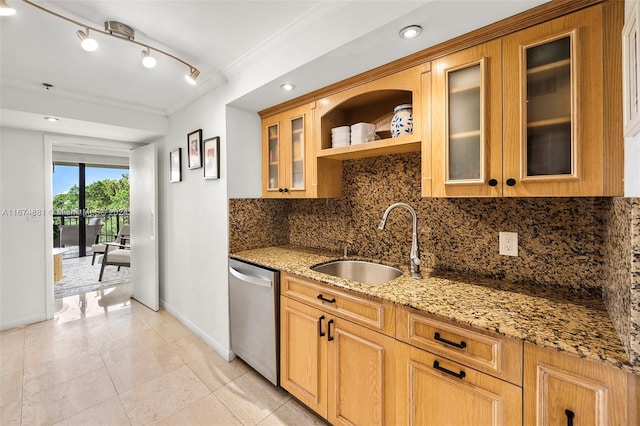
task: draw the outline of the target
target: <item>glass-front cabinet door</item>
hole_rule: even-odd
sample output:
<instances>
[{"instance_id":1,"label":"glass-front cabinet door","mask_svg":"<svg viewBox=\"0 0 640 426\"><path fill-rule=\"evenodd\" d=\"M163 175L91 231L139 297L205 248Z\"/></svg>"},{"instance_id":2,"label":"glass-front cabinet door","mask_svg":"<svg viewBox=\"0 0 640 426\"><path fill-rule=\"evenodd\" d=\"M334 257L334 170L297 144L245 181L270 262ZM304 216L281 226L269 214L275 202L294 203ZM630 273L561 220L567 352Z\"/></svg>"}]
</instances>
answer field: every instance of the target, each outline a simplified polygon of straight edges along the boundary
<instances>
[{"instance_id":1,"label":"glass-front cabinet door","mask_svg":"<svg viewBox=\"0 0 640 426\"><path fill-rule=\"evenodd\" d=\"M299 191L305 189L305 117L303 115L297 117L288 119L288 126L290 146L289 148L290 160L290 165L289 176L291 176L290 189L292 191Z\"/></svg>"},{"instance_id":2,"label":"glass-front cabinet door","mask_svg":"<svg viewBox=\"0 0 640 426\"><path fill-rule=\"evenodd\" d=\"M504 196L550 196L597 195L602 193L603 123L603 108L618 108L604 103L602 70L603 50L600 44L602 37L597 8L590 8L505 37L503 42L504 80L504 120L505 124L504 143Z\"/></svg>"},{"instance_id":3,"label":"glass-front cabinet door","mask_svg":"<svg viewBox=\"0 0 640 426\"><path fill-rule=\"evenodd\" d=\"M263 140L262 154L263 160L262 178L263 182L263 197L280 197L279 189L282 187L284 171L282 167L282 143L281 139L282 133L282 124L279 116L275 116L263 120L262 130Z\"/></svg>"},{"instance_id":4,"label":"glass-front cabinet door","mask_svg":"<svg viewBox=\"0 0 640 426\"><path fill-rule=\"evenodd\" d=\"M262 173L263 187L263 198L304 198L308 196L309 178L308 159L311 154L308 137L311 133L308 127L312 120L310 119L311 109L309 104L262 119L262 141L263 169Z\"/></svg>"},{"instance_id":5,"label":"glass-front cabinet door","mask_svg":"<svg viewBox=\"0 0 640 426\"><path fill-rule=\"evenodd\" d=\"M432 195L436 197L443 196L451 197L462 196L501 196L502 171L501 166L501 64L501 42L497 40L450 55L437 60L432 65L432 162L433 172Z\"/></svg>"},{"instance_id":6,"label":"glass-front cabinet door","mask_svg":"<svg viewBox=\"0 0 640 426\"><path fill-rule=\"evenodd\" d=\"M526 82L523 86L526 112L524 118L526 130L523 147L524 162L523 179L548 176L575 176L575 154L572 117L575 94L573 88L572 67L572 54L573 36L569 34L558 39L541 44L524 47L523 54L525 61L523 78Z\"/></svg>"},{"instance_id":7,"label":"glass-front cabinet door","mask_svg":"<svg viewBox=\"0 0 640 426\"><path fill-rule=\"evenodd\" d=\"M280 184L279 177L280 140L279 123L275 123L267 128L268 140L269 163L268 168L268 190L277 190Z\"/></svg>"}]
</instances>

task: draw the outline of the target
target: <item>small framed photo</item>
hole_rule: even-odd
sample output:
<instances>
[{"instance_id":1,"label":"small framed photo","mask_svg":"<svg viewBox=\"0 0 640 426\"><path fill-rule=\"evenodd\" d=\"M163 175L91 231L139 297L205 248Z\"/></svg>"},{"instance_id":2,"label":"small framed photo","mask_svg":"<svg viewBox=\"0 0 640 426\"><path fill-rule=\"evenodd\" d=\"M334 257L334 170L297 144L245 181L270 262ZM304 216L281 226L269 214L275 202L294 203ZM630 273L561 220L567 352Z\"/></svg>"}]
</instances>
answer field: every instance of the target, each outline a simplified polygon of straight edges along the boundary
<instances>
[{"instance_id":1,"label":"small framed photo","mask_svg":"<svg viewBox=\"0 0 640 426\"><path fill-rule=\"evenodd\" d=\"M170 182L180 182L182 177L181 168L181 148L177 148L169 152L169 162L170 178Z\"/></svg>"},{"instance_id":2,"label":"small framed photo","mask_svg":"<svg viewBox=\"0 0 640 426\"><path fill-rule=\"evenodd\" d=\"M188 134L188 147L187 145L188 153L188 169L196 169L202 167L202 129L199 129Z\"/></svg>"},{"instance_id":3,"label":"small framed photo","mask_svg":"<svg viewBox=\"0 0 640 426\"><path fill-rule=\"evenodd\" d=\"M220 144L220 137L214 137L208 139L204 141L204 145L203 149L204 155L204 179L218 179L220 176L219 172L220 164L219 150Z\"/></svg>"},{"instance_id":4,"label":"small framed photo","mask_svg":"<svg viewBox=\"0 0 640 426\"><path fill-rule=\"evenodd\" d=\"M633 1L632 9L623 28L622 34L623 48L623 89L624 137L631 137L637 134L640 130L640 63L640 31L638 1Z\"/></svg>"}]
</instances>

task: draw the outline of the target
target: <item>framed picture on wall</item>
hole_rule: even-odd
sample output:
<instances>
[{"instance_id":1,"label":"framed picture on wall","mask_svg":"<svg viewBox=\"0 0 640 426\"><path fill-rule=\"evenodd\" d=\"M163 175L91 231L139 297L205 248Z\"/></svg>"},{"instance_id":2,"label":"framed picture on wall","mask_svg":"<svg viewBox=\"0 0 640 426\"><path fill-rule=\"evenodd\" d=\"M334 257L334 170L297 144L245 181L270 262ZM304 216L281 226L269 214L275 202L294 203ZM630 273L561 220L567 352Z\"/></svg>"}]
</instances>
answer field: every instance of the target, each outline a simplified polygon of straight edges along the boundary
<instances>
[{"instance_id":1,"label":"framed picture on wall","mask_svg":"<svg viewBox=\"0 0 640 426\"><path fill-rule=\"evenodd\" d=\"M188 169L196 169L202 167L202 129L199 129L188 134L188 147L187 145L188 153Z\"/></svg>"},{"instance_id":2,"label":"framed picture on wall","mask_svg":"<svg viewBox=\"0 0 640 426\"><path fill-rule=\"evenodd\" d=\"M639 86L640 80L640 39L638 2L634 0L631 11L623 28L622 34L623 48L623 91L624 137L630 137L635 136L640 130L640 90Z\"/></svg>"},{"instance_id":3,"label":"framed picture on wall","mask_svg":"<svg viewBox=\"0 0 640 426\"><path fill-rule=\"evenodd\" d=\"M181 148L177 148L169 152L170 181L171 182L181 182Z\"/></svg>"},{"instance_id":4,"label":"framed picture on wall","mask_svg":"<svg viewBox=\"0 0 640 426\"><path fill-rule=\"evenodd\" d=\"M204 179L218 179L220 176L219 172L220 164L219 150L220 144L220 137L214 137L208 139L204 141L203 151L204 155Z\"/></svg>"}]
</instances>

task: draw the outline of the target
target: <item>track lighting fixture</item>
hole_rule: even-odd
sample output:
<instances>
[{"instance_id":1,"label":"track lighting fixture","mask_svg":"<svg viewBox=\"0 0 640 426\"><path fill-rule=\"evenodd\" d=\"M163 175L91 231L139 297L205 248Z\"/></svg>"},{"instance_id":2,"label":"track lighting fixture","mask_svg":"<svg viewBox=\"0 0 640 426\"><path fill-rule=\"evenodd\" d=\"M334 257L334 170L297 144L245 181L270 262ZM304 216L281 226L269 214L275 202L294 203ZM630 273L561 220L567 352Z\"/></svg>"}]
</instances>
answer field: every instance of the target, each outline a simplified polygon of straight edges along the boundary
<instances>
[{"instance_id":1,"label":"track lighting fixture","mask_svg":"<svg viewBox=\"0 0 640 426\"><path fill-rule=\"evenodd\" d=\"M143 59L142 61L143 65L147 68L153 68L157 65L157 60L150 54L150 50L148 47L147 49L142 51L142 55Z\"/></svg>"},{"instance_id":2,"label":"track lighting fixture","mask_svg":"<svg viewBox=\"0 0 640 426\"><path fill-rule=\"evenodd\" d=\"M157 62L156 58L151 55L151 50L168 57L183 64L189 68L189 72L185 77L188 82L195 85L200 72L199 70L190 64L174 55L146 44L134 40L134 29L120 22L110 21L105 22L105 30L99 29L62 15L46 8L29 0L21 0L25 3L49 14L83 28L76 33L81 40L82 48L88 51L95 51L98 47L97 41L91 37L90 32L97 33L115 38L142 47L143 65L148 68L152 68L156 66ZM15 10L7 5L6 0L0 0L0 16L7 16L15 14Z\"/></svg>"},{"instance_id":3,"label":"track lighting fixture","mask_svg":"<svg viewBox=\"0 0 640 426\"><path fill-rule=\"evenodd\" d=\"M77 34L81 41L81 45L84 50L91 52L97 50L98 44L96 40L89 36L89 28L86 28L85 31L79 29L76 34Z\"/></svg>"},{"instance_id":4,"label":"track lighting fixture","mask_svg":"<svg viewBox=\"0 0 640 426\"><path fill-rule=\"evenodd\" d=\"M200 73L197 69L191 67L190 69L190 73L186 75L185 74L185 78L190 84L194 85L196 84L196 80L198 77Z\"/></svg>"},{"instance_id":5,"label":"track lighting fixture","mask_svg":"<svg viewBox=\"0 0 640 426\"><path fill-rule=\"evenodd\" d=\"M11 7L7 4L5 0L0 0L0 16L10 16L15 14L16 10Z\"/></svg>"}]
</instances>

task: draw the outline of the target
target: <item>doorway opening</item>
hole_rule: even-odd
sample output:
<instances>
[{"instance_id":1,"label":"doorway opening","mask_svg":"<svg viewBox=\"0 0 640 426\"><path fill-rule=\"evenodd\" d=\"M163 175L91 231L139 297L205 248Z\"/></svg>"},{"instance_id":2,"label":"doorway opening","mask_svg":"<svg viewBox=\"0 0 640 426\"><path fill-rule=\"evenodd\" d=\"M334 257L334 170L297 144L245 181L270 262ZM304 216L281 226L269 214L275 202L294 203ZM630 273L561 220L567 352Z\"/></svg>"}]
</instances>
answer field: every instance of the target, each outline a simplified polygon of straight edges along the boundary
<instances>
[{"instance_id":1,"label":"doorway opening","mask_svg":"<svg viewBox=\"0 0 640 426\"><path fill-rule=\"evenodd\" d=\"M100 246L104 247L104 243L115 241L120 233L130 223L129 178L129 166L109 166L80 163L70 163L54 162L52 181L53 185L53 200L54 284L54 298L58 299L91 291L113 287L129 283L130 279L129 268L109 269L100 280L100 269L103 251L99 251Z\"/></svg>"}]
</instances>

